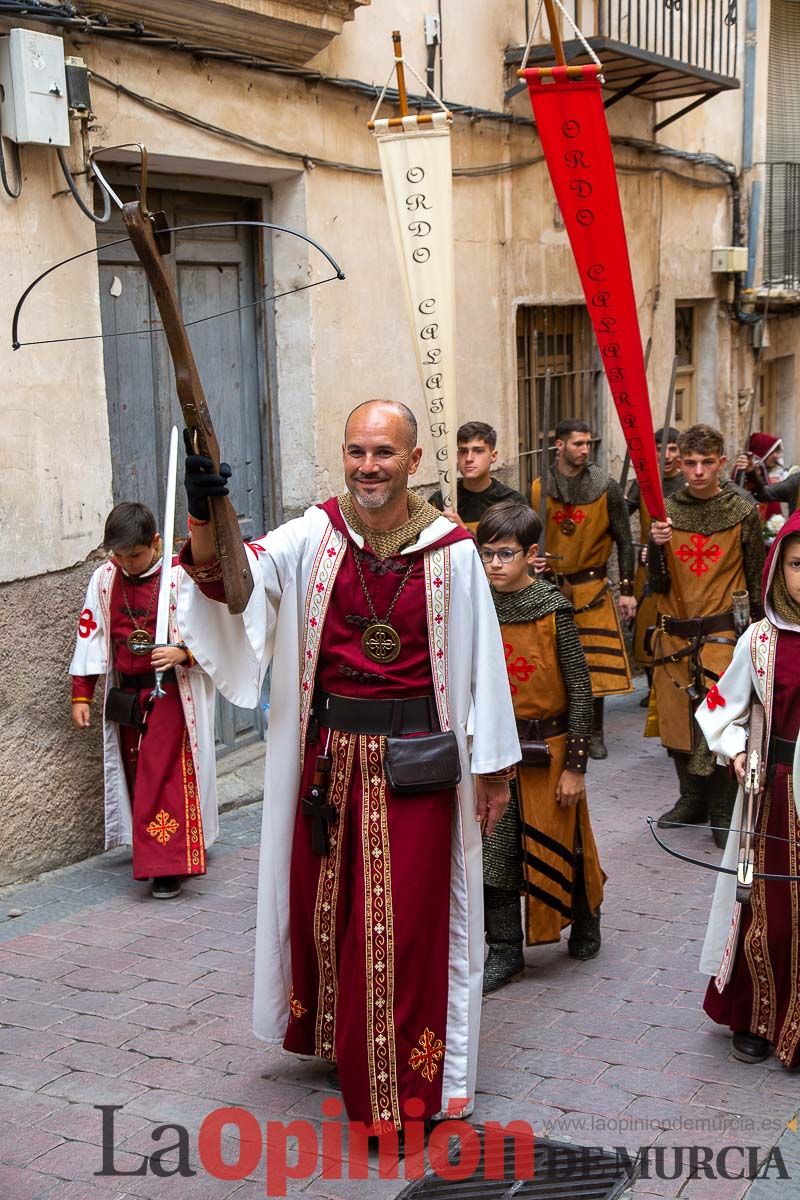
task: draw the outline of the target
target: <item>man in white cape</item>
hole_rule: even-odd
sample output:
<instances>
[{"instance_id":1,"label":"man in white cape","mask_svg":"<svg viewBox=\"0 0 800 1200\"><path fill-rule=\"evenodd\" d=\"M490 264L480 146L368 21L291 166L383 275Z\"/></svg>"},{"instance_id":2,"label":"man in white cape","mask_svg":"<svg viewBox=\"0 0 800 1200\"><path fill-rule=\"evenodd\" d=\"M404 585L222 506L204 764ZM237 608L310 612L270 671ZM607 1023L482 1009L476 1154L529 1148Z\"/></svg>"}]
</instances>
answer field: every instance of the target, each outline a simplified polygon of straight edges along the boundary
<instances>
[{"instance_id":1,"label":"man in white cape","mask_svg":"<svg viewBox=\"0 0 800 1200\"><path fill-rule=\"evenodd\" d=\"M192 536L181 558L188 574L179 599L179 619L187 644L223 694L238 706L255 704L268 663L272 670L259 885L253 1029L261 1039L336 1063L348 1117L372 1127L401 1129L407 1118L466 1115L474 1100L484 950L481 875L481 833L493 829L509 798L507 781L520 753L500 634L486 579L473 540L407 488L420 460L415 418L403 404L372 400L354 410L347 423L343 456L347 491L264 536L249 550L256 586L242 616L228 614L211 532L203 522L203 497L224 493L224 477L208 474L210 459L187 458L187 489ZM392 784L387 777L387 740L393 745Z\"/></svg>"}]
</instances>

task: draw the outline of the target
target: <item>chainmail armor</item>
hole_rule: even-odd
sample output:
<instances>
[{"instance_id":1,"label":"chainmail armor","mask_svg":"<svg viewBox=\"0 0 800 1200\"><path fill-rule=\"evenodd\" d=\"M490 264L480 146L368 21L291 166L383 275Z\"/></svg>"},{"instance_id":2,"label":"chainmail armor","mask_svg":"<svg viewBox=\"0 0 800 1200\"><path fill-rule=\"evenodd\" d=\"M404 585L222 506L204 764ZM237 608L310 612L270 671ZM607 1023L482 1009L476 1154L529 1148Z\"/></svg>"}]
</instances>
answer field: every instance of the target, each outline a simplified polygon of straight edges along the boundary
<instances>
[{"instance_id":1,"label":"chainmail armor","mask_svg":"<svg viewBox=\"0 0 800 1200\"><path fill-rule=\"evenodd\" d=\"M572 614L572 606L557 587L541 579L537 579L518 592L500 593L491 588L497 616L501 624L529 623L554 612L556 623L557 654L568 697L569 729L566 768L584 773L587 765L586 741L592 734L593 715L591 682L583 650Z\"/></svg>"},{"instance_id":2,"label":"chainmail armor","mask_svg":"<svg viewBox=\"0 0 800 1200\"><path fill-rule=\"evenodd\" d=\"M750 601L751 619L756 619L761 612L761 579L765 558L765 552L759 511L751 498L728 480L717 495L706 500L693 497L687 487L666 501L667 514L672 520L675 527L683 531L707 535L728 530L739 524L744 572ZM670 586L669 567L662 547L656 545L651 538L648 550L648 582L652 591L658 594L667 594Z\"/></svg>"},{"instance_id":3,"label":"chainmail armor","mask_svg":"<svg viewBox=\"0 0 800 1200\"><path fill-rule=\"evenodd\" d=\"M416 542L422 532L442 515L423 498L410 490L407 494L409 518L405 523L396 529L388 531L377 531L365 525L357 511L351 494L347 491L338 497L340 511L351 528L362 537L379 559L384 559L396 554L408 546Z\"/></svg>"},{"instance_id":4,"label":"chainmail armor","mask_svg":"<svg viewBox=\"0 0 800 1200\"><path fill-rule=\"evenodd\" d=\"M590 463L578 476L566 476L553 469L548 474L547 494L554 499L574 506L592 503L600 498L606 491L610 533L617 547L620 579L629 582L624 590L629 593L634 574L635 558L628 508L623 492L618 483L599 468L596 464Z\"/></svg>"},{"instance_id":5,"label":"chainmail armor","mask_svg":"<svg viewBox=\"0 0 800 1200\"><path fill-rule=\"evenodd\" d=\"M483 881L485 886L517 891L521 890L523 883L522 856L522 830L520 816L516 780L512 779L510 783L510 800L492 835L483 839Z\"/></svg>"}]
</instances>

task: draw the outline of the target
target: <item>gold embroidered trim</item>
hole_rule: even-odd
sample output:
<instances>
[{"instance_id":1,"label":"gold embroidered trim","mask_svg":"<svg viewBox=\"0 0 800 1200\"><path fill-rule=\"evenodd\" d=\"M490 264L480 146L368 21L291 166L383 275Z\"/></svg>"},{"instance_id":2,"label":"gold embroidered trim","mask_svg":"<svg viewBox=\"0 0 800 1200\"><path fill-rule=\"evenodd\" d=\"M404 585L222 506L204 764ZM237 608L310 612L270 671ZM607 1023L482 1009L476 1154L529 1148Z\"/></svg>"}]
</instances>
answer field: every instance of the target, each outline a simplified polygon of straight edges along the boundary
<instances>
[{"instance_id":1,"label":"gold embroidered trim","mask_svg":"<svg viewBox=\"0 0 800 1200\"><path fill-rule=\"evenodd\" d=\"M394 958L392 888L386 798L386 782L383 770L384 738L360 734L359 747L362 777L362 847L365 893L366 1001L366 1027L372 1113L374 1122L390 1122L400 1129L401 1121L397 1083L397 1071L394 1017Z\"/></svg>"},{"instance_id":2,"label":"gold embroidered trim","mask_svg":"<svg viewBox=\"0 0 800 1200\"><path fill-rule=\"evenodd\" d=\"M329 851L326 858L321 859L315 908L314 933L318 967L318 991L315 1036L315 1052L320 1058L335 1062L335 1025L338 990L336 918L340 886L343 829L351 780L357 738L354 734L338 733L332 738L333 756L331 775L332 782L327 802L337 809L337 819L328 827Z\"/></svg>"},{"instance_id":3,"label":"gold embroidered trim","mask_svg":"<svg viewBox=\"0 0 800 1200\"><path fill-rule=\"evenodd\" d=\"M754 881L751 897L752 914L750 927L745 937L744 948L753 986L753 1002L751 1014L751 1031L773 1043L776 1017L774 978L769 960L767 937L767 917L764 878L758 878ZM766 838L759 838L756 872L763 875L765 868ZM764 797L763 828L767 828L772 804L772 789L768 788Z\"/></svg>"}]
</instances>

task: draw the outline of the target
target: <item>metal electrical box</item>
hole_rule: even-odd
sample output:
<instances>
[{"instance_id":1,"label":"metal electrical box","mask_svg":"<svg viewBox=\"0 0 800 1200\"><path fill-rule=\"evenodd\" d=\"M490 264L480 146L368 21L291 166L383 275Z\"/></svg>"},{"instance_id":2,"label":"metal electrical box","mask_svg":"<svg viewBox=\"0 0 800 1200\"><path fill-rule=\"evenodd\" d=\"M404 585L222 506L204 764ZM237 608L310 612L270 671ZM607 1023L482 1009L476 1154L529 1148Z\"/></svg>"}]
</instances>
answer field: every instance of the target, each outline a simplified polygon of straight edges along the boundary
<instances>
[{"instance_id":1,"label":"metal electrical box","mask_svg":"<svg viewBox=\"0 0 800 1200\"><path fill-rule=\"evenodd\" d=\"M748 257L749 251L747 246L730 246L726 247L714 247L711 252L711 273L742 273L748 271Z\"/></svg>"},{"instance_id":2,"label":"metal electrical box","mask_svg":"<svg viewBox=\"0 0 800 1200\"><path fill-rule=\"evenodd\" d=\"M18 144L40 144L67 147L70 143L70 136L63 39L21 28L12 28L8 37L0 38L0 121L3 135Z\"/></svg>"}]
</instances>

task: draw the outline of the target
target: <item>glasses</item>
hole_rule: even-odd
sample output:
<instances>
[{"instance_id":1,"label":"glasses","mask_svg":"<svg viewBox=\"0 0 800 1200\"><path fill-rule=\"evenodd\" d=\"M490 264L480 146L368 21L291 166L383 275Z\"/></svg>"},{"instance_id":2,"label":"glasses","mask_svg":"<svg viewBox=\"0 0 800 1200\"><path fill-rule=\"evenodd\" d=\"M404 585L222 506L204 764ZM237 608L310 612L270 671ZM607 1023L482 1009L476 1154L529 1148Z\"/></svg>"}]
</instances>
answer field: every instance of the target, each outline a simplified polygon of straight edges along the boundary
<instances>
[{"instance_id":1,"label":"glasses","mask_svg":"<svg viewBox=\"0 0 800 1200\"><path fill-rule=\"evenodd\" d=\"M501 563L510 564L518 554L525 553L525 549L518 549L502 548L495 551L486 548L478 550L481 561L488 566L496 557Z\"/></svg>"}]
</instances>

